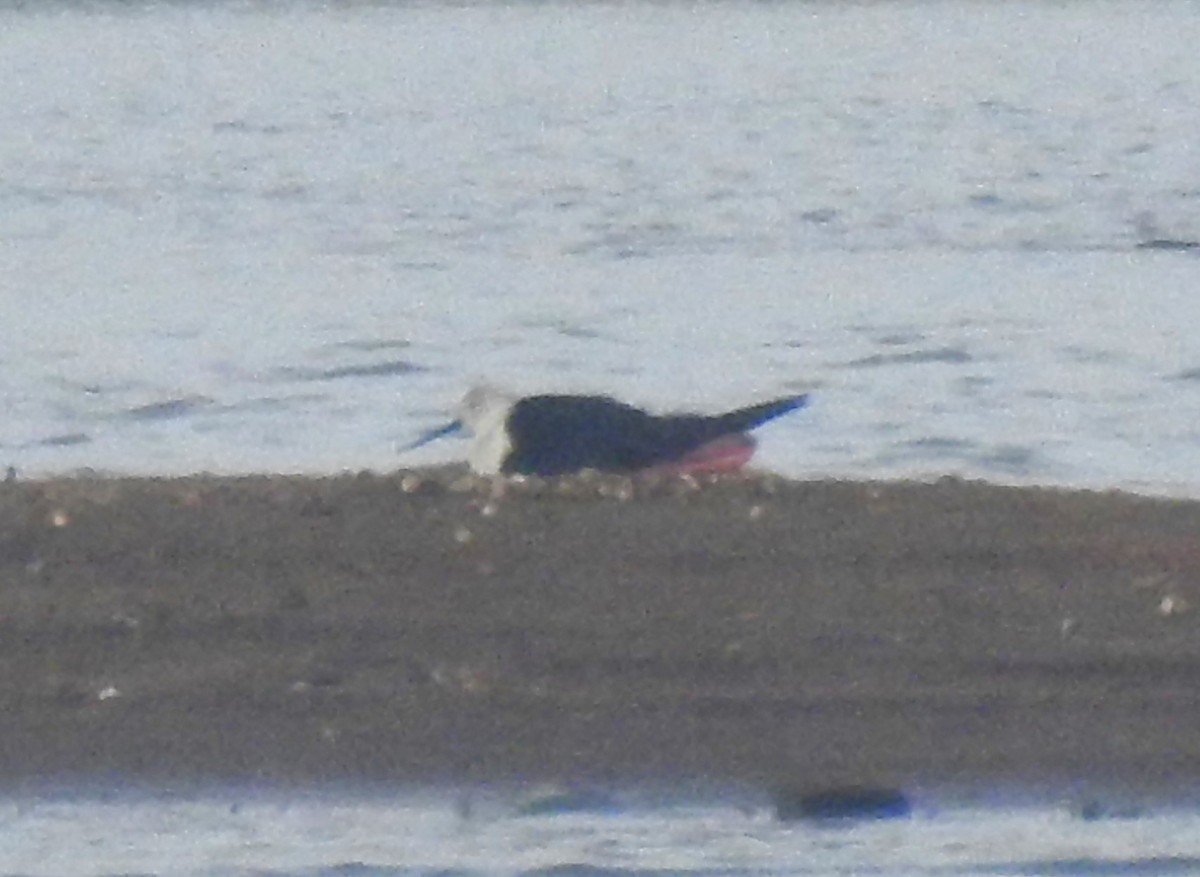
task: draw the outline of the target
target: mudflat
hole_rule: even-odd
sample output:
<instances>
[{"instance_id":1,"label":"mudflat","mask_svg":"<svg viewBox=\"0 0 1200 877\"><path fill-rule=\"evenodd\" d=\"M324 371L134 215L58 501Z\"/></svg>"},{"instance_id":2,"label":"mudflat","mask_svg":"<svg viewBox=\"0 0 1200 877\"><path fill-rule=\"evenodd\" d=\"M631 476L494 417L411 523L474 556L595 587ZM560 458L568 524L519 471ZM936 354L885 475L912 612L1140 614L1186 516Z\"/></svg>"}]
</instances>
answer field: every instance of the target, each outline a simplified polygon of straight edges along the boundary
<instances>
[{"instance_id":1,"label":"mudflat","mask_svg":"<svg viewBox=\"0 0 1200 877\"><path fill-rule=\"evenodd\" d=\"M147 780L388 781L710 781L820 788L840 785L992 787L996 784L1178 791L1200 782L1200 503L944 480L934 483L790 482L767 475L648 481L590 477L494 484L449 469L331 477L72 478L0 484L0 779L9 784L61 777Z\"/></svg>"}]
</instances>

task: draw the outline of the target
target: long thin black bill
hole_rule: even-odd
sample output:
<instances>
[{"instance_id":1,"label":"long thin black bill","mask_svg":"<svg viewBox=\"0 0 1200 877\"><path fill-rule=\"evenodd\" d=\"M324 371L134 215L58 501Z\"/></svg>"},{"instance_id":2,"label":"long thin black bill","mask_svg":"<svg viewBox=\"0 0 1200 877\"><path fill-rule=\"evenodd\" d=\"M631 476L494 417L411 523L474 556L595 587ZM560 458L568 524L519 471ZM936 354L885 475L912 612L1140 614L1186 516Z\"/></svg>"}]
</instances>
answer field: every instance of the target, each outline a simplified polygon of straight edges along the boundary
<instances>
[{"instance_id":1,"label":"long thin black bill","mask_svg":"<svg viewBox=\"0 0 1200 877\"><path fill-rule=\"evenodd\" d=\"M460 432L463 427L463 423L459 419L442 426L434 429L424 434L412 443L400 449L401 453L417 449L440 438Z\"/></svg>"}]
</instances>

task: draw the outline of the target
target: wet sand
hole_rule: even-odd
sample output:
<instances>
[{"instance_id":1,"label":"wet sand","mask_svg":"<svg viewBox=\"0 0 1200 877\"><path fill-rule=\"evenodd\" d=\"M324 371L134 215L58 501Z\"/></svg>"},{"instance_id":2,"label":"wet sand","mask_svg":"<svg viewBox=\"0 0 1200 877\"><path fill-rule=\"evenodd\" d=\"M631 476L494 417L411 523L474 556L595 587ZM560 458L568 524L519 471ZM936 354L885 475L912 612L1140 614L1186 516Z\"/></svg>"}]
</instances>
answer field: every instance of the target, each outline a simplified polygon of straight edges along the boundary
<instances>
[{"instance_id":1,"label":"wet sand","mask_svg":"<svg viewBox=\"0 0 1200 877\"><path fill-rule=\"evenodd\" d=\"M579 478L501 487L443 471L327 478L70 479L0 484L0 779L9 785L51 779L473 782L523 780L722 782L815 789L844 784L980 790L1001 786L1179 793L1200 782L1200 503L1097 493L999 487L948 479L935 483L790 482L753 474L709 483Z\"/></svg>"}]
</instances>

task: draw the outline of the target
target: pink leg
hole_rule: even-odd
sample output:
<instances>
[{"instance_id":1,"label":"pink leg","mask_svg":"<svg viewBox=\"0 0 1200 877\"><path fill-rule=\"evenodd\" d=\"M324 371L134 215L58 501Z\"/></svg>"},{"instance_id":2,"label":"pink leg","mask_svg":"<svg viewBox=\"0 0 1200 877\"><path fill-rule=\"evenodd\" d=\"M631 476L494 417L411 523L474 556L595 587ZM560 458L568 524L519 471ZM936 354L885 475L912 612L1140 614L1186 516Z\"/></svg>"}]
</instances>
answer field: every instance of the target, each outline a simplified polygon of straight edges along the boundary
<instances>
[{"instance_id":1,"label":"pink leg","mask_svg":"<svg viewBox=\"0 0 1200 877\"><path fill-rule=\"evenodd\" d=\"M754 453L756 445L754 439L747 435L739 434L717 439L700 447L676 461L659 465L646 470L653 473L680 474L711 472L730 472L738 470L750 460Z\"/></svg>"}]
</instances>

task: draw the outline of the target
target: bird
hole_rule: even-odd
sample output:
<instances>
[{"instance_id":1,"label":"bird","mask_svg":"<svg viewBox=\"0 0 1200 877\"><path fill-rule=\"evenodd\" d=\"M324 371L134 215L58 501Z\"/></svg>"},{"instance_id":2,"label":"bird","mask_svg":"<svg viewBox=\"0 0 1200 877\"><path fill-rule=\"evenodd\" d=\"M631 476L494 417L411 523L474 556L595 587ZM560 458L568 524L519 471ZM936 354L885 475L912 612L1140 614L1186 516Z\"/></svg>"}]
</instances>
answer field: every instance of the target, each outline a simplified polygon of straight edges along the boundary
<instances>
[{"instance_id":1,"label":"bird","mask_svg":"<svg viewBox=\"0 0 1200 877\"><path fill-rule=\"evenodd\" d=\"M402 450L413 450L439 438L467 431L474 437L467 458L471 469L478 475L558 476L588 469L608 473L630 474L648 471L675 473L734 471L748 462L757 446L749 431L771 420L808 405L808 394L792 395L714 415L687 413L657 415L605 395L542 394L521 397L489 385L480 385L469 389L457 408L455 419L426 433Z\"/></svg>"}]
</instances>

